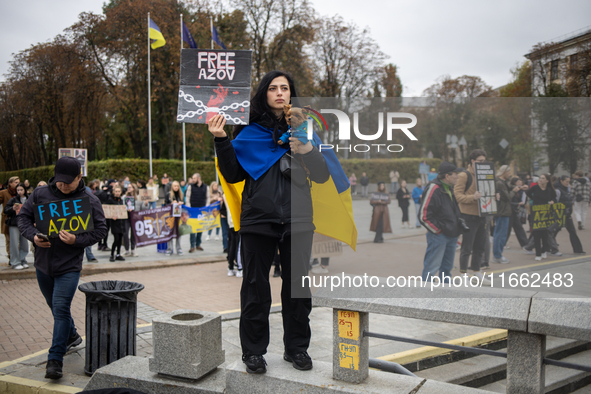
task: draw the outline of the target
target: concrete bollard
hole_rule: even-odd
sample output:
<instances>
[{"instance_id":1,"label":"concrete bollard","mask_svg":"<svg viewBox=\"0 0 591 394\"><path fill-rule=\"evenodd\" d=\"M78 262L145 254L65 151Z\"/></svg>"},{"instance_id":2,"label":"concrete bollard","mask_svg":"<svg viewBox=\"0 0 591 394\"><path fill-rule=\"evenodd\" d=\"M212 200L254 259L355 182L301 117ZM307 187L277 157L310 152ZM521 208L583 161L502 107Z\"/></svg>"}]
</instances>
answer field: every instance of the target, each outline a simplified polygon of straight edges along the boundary
<instances>
[{"instance_id":1,"label":"concrete bollard","mask_svg":"<svg viewBox=\"0 0 591 394\"><path fill-rule=\"evenodd\" d=\"M545 391L545 368L543 361L545 356L546 342L546 336L510 330L509 329L507 341L507 394L543 394Z\"/></svg>"},{"instance_id":2,"label":"concrete bollard","mask_svg":"<svg viewBox=\"0 0 591 394\"><path fill-rule=\"evenodd\" d=\"M333 378L339 380L355 383L361 383L368 377L369 369L369 339L363 336L363 331L368 330L369 314L365 312L350 311L333 309Z\"/></svg>"},{"instance_id":3,"label":"concrete bollard","mask_svg":"<svg viewBox=\"0 0 591 394\"><path fill-rule=\"evenodd\" d=\"M149 360L149 371L161 374L176 377L191 379L198 379L215 369L225 361L225 353L222 348L221 317L218 313L190 310L179 310L157 317L153 319L153 353Z\"/></svg>"}]
</instances>

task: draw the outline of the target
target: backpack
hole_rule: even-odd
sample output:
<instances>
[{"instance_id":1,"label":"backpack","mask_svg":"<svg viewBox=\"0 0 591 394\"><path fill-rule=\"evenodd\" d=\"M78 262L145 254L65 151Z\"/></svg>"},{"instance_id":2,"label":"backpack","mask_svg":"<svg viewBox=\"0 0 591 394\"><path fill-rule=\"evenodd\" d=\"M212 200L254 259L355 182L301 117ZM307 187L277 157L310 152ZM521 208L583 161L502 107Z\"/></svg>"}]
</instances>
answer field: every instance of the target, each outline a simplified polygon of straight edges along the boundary
<instances>
[{"instance_id":1,"label":"backpack","mask_svg":"<svg viewBox=\"0 0 591 394\"><path fill-rule=\"evenodd\" d=\"M467 174L467 179L464 193L465 192L469 189L473 181L473 180L472 176L470 172L466 170L463 170L462 172Z\"/></svg>"}]
</instances>

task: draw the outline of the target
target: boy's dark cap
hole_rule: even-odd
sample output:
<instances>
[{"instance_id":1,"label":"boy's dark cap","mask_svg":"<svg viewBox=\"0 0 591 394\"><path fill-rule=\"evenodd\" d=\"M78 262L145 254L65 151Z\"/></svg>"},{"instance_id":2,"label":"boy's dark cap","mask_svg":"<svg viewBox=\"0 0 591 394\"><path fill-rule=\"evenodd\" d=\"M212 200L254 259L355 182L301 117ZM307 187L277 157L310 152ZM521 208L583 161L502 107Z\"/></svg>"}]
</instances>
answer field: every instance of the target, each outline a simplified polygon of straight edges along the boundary
<instances>
[{"instance_id":1,"label":"boy's dark cap","mask_svg":"<svg viewBox=\"0 0 591 394\"><path fill-rule=\"evenodd\" d=\"M55 182L63 182L69 184L73 182L77 176L81 174L81 166L80 162L76 159L72 157L65 156L57 160L54 170L55 178Z\"/></svg>"}]
</instances>

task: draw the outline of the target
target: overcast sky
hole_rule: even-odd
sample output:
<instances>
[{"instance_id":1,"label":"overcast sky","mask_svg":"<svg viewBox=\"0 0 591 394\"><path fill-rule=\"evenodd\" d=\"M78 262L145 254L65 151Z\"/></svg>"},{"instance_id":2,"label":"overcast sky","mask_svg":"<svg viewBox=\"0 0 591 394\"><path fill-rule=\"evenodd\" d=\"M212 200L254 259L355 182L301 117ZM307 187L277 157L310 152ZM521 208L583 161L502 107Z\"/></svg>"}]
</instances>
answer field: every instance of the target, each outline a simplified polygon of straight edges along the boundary
<instances>
[{"instance_id":1,"label":"overcast sky","mask_svg":"<svg viewBox=\"0 0 591 394\"><path fill-rule=\"evenodd\" d=\"M488 84L496 87L506 84L510 79L510 70L517 63L525 60L523 56L538 42L547 41L586 27L591 28L591 1L587 0L510 0L447 0L404 0L310 0L319 15L331 16L338 12L346 21L352 21L361 27L369 27L373 38L377 41L381 49L390 57L389 61L397 65L404 88L403 96L418 96L441 75L448 74L454 78L463 75L478 75ZM0 75L7 72L11 54L27 48L36 43L48 41L77 21L78 14L85 11L101 13L103 0L30 0L23 2L0 0L2 5L0 17L0 35L2 42L0 49Z\"/></svg>"}]
</instances>

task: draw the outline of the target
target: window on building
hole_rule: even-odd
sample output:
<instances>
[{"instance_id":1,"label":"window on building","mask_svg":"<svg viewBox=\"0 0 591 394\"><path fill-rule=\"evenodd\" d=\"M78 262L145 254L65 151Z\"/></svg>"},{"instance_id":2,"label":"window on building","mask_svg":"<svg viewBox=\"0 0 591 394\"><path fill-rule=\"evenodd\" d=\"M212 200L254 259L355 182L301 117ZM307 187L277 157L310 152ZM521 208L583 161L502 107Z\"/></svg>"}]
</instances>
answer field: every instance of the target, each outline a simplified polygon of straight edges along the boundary
<instances>
[{"instance_id":1,"label":"window on building","mask_svg":"<svg viewBox=\"0 0 591 394\"><path fill-rule=\"evenodd\" d=\"M558 64L559 60L553 60L551 63L551 73L550 80L552 81L558 79Z\"/></svg>"},{"instance_id":2,"label":"window on building","mask_svg":"<svg viewBox=\"0 0 591 394\"><path fill-rule=\"evenodd\" d=\"M570 66L572 70L576 70L578 66L578 58L577 54L574 54L570 56Z\"/></svg>"}]
</instances>

